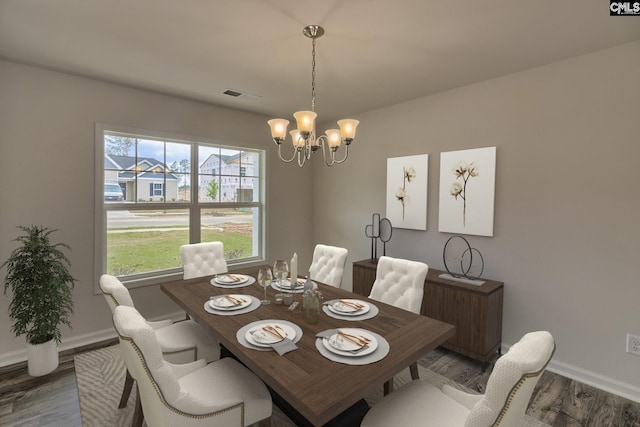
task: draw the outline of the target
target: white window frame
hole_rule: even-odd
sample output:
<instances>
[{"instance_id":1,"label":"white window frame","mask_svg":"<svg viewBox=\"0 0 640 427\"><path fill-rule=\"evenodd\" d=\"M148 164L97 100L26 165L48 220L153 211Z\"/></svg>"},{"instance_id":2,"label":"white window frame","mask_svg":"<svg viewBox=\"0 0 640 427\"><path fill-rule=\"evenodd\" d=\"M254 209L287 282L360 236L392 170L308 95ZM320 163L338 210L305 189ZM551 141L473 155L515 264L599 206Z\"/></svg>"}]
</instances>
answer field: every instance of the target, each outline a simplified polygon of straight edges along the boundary
<instances>
[{"instance_id":1,"label":"white window frame","mask_svg":"<svg viewBox=\"0 0 640 427\"><path fill-rule=\"evenodd\" d=\"M164 183L152 183L153 193L151 196L153 197L160 196L160 197L164 196ZM158 194L155 193L159 192L158 193Z\"/></svg>"},{"instance_id":2,"label":"white window frame","mask_svg":"<svg viewBox=\"0 0 640 427\"><path fill-rule=\"evenodd\" d=\"M254 246L258 251L258 255L236 260L227 260L229 266L246 267L263 264L266 260L266 190L267 154L264 148L250 145L170 133L102 123L95 123L95 165L94 182L95 220L94 293L101 293L98 283L100 277L106 270L107 241L106 237L107 221L107 211L127 209L121 205L115 208L114 204L104 202L104 144L105 134L118 133L174 142L191 144L191 202L148 202L140 205L139 209L149 209L166 208L189 210L189 239L191 243L198 242L201 230L200 217L202 209L236 207L239 203L245 207L258 208L258 214L254 220L254 231L257 227L258 233L254 232ZM206 145L224 149L253 151L259 155L259 177L258 182L259 202L200 202L198 191L199 184L198 165L198 145ZM182 268L178 267L160 271L136 275L122 279L124 284L129 288L153 285L183 278Z\"/></svg>"}]
</instances>

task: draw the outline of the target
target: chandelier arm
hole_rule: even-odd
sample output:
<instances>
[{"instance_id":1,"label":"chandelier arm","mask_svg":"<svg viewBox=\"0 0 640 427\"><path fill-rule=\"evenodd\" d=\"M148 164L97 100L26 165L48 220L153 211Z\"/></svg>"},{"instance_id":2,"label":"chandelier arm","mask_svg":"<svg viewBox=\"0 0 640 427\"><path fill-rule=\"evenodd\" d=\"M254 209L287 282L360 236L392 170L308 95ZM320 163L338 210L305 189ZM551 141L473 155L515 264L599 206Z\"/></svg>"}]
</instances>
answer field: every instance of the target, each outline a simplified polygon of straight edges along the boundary
<instances>
[{"instance_id":1,"label":"chandelier arm","mask_svg":"<svg viewBox=\"0 0 640 427\"><path fill-rule=\"evenodd\" d=\"M299 149L301 150L297 150L297 155L298 163L299 167L303 167L308 157L307 157L303 151L303 149Z\"/></svg>"},{"instance_id":2,"label":"chandelier arm","mask_svg":"<svg viewBox=\"0 0 640 427\"><path fill-rule=\"evenodd\" d=\"M307 160L309 160L314 152L321 141L321 139L316 137L315 133L316 132L312 131L309 137L306 141L305 145L306 155ZM315 150L314 150L314 147L316 147Z\"/></svg>"},{"instance_id":3,"label":"chandelier arm","mask_svg":"<svg viewBox=\"0 0 640 427\"><path fill-rule=\"evenodd\" d=\"M339 164L345 162L348 156L349 146L350 145L345 145L345 153L344 158L343 158L340 160L335 160L335 153L334 156L334 161Z\"/></svg>"},{"instance_id":4,"label":"chandelier arm","mask_svg":"<svg viewBox=\"0 0 640 427\"><path fill-rule=\"evenodd\" d=\"M292 157L289 159L288 160L286 159L282 156L282 149L281 151L282 145L280 144L278 144L278 155L281 161L285 162L286 163L290 163L295 159L296 155L296 153L298 150L294 148L294 152Z\"/></svg>"},{"instance_id":5,"label":"chandelier arm","mask_svg":"<svg viewBox=\"0 0 640 427\"><path fill-rule=\"evenodd\" d=\"M335 153L331 148L327 148L325 146L325 142L328 147L328 141L326 136L322 135L318 140L319 144L322 147L323 159L326 165L330 167L334 165L336 163L335 160ZM329 157L328 155L330 161L327 160L327 149L328 149L329 155Z\"/></svg>"}]
</instances>

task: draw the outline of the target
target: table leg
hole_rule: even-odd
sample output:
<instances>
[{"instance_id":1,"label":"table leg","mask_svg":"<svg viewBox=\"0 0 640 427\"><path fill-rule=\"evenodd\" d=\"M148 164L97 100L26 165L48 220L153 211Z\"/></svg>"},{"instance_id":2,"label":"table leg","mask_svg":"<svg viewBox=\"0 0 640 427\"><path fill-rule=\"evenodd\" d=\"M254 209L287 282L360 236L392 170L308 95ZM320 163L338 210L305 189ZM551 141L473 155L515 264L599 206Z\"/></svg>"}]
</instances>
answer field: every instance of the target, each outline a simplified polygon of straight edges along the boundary
<instances>
[{"instance_id":1,"label":"table leg","mask_svg":"<svg viewBox=\"0 0 640 427\"><path fill-rule=\"evenodd\" d=\"M412 380L419 380L419 374L418 369L417 362L413 362L409 367Z\"/></svg>"}]
</instances>

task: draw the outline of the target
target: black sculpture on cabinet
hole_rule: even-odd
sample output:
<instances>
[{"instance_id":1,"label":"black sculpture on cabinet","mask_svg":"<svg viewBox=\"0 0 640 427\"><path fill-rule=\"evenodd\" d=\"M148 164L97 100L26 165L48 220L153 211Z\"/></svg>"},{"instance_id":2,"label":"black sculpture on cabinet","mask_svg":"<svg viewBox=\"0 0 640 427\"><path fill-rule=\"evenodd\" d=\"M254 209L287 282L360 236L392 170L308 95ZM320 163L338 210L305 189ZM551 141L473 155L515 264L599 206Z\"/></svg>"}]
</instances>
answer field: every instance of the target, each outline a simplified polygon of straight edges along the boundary
<instances>
[{"instance_id":1,"label":"black sculpture on cabinet","mask_svg":"<svg viewBox=\"0 0 640 427\"><path fill-rule=\"evenodd\" d=\"M371 258L376 264L378 257L378 239L383 242L383 256L386 256L386 243L390 241L392 235L393 229L392 225L389 219L385 218L381 219L379 213L374 213L372 216L372 223L365 226L365 236L371 239Z\"/></svg>"}]
</instances>

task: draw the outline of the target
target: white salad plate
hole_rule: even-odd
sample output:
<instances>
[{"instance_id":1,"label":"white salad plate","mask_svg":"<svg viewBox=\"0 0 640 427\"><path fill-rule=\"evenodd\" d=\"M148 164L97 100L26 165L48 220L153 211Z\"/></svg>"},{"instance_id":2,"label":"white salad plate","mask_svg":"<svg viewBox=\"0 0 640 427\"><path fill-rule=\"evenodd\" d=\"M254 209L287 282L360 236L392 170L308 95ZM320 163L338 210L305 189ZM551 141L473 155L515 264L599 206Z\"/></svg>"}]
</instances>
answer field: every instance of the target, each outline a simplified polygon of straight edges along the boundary
<instances>
[{"instance_id":1,"label":"white salad plate","mask_svg":"<svg viewBox=\"0 0 640 427\"><path fill-rule=\"evenodd\" d=\"M294 340L296 336L296 331L287 324L274 322L267 324L263 324L247 330L245 337L250 344L261 347L269 347L273 344L282 341L282 339L264 330L264 328L270 326L276 329L281 334L287 338Z\"/></svg>"},{"instance_id":2,"label":"white salad plate","mask_svg":"<svg viewBox=\"0 0 640 427\"><path fill-rule=\"evenodd\" d=\"M374 352L378 348L378 343L375 337L369 333L361 329L341 328L340 332L369 340L367 347L360 351L354 352L356 350L362 347L362 346L352 342L336 333L322 340L324 347L331 352L342 356L353 357L365 356Z\"/></svg>"},{"instance_id":3,"label":"white salad plate","mask_svg":"<svg viewBox=\"0 0 640 427\"><path fill-rule=\"evenodd\" d=\"M209 305L212 309L217 310L224 310L224 311L241 309L247 307L252 303L251 299L246 297L246 295L236 294L229 295L223 295L211 298L209 301Z\"/></svg>"},{"instance_id":4,"label":"white salad plate","mask_svg":"<svg viewBox=\"0 0 640 427\"><path fill-rule=\"evenodd\" d=\"M357 316L365 314L369 312L371 308L368 303L360 300L354 299L343 299L339 300L336 300L327 305L329 310L335 313L340 315L351 316ZM361 308L357 308L357 306L361 306Z\"/></svg>"},{"instance_id":5,"label":"white salad plate","mask_svg":"<svg viewBox=\"0 0 640 427\"><path fill-rule=\"evenodd\" d=\"M216 283L226 285L241 284L246 282L249 280L249 276L238 274L223 274L217 276L213 279Z\"/></svg>"}]
</instances>

